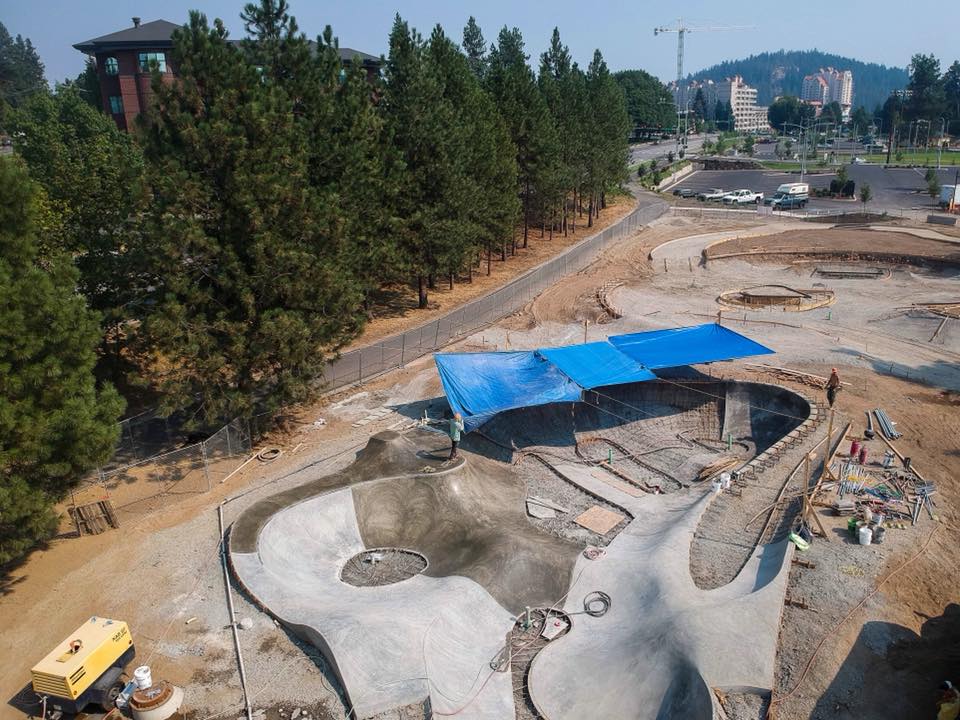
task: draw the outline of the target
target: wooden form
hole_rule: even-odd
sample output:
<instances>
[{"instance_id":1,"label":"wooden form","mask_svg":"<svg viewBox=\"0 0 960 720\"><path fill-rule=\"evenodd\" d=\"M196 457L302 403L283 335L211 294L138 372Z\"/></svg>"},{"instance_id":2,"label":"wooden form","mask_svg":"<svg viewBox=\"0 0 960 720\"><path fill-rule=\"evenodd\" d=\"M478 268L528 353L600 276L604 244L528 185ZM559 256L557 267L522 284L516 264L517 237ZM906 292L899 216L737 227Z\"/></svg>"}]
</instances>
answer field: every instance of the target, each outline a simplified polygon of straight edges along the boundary
<instances>
[{"instance_id":1,"label":"wooden form","mask_svg":"<svg viewBox=\"0 0 960 720\"><path fill-rule=\"evenodd\" d=\"M83 505L68 507L68 512L80 536L87 534L92 535L99 534L111 528L119 528L119 522L110 500L101 500Z\"/></svg>"}]
</instances>

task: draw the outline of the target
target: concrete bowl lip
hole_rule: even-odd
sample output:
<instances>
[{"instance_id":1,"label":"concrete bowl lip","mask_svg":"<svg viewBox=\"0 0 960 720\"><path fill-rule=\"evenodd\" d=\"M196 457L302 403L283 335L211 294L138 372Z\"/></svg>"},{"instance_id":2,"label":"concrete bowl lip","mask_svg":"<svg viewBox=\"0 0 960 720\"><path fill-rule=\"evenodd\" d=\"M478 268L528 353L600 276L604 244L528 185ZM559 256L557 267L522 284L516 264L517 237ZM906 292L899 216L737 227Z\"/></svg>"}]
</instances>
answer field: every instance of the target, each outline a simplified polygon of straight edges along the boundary
<instances>
[{"instance_id":1,"label":"concrete bowl lip","mask_svg":"<svg viewBox=\"0 0 960 720\"><path fill-rule=\"evenodd\" d=\"M395 586L408 581L419 575L423 575L430 566L429 558L423 553L417 550L405 547L389 546L381 546L383 547L366 548L362 551L348 558L341 566L338 572L338 578L339 582L362 591L377 588ZM350 583L343 579L343 573L346 566L349 562L359 555L381 551L400 552L415 555L421 558L425 564L418 572L408 577L395 582L378 585L361 586Z\"/></svg>"}]
</instances>

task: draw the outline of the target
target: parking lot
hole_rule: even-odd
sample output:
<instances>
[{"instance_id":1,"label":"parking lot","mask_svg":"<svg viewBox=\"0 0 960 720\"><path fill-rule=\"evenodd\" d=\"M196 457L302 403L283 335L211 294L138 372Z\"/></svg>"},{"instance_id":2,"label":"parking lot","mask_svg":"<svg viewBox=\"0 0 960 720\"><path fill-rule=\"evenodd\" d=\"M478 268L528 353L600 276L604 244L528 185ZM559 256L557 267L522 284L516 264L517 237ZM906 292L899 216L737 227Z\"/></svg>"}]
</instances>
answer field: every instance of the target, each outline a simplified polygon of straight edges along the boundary
<instances>
[{"instance_id":1,"label":"parking lot","mask_svg":"<svg viewBox=\"0 0 960 720\"><path fill-rule=\"evenodd\" d=\"M856 183L857 195L864 182L870 185L873 197L867 208L872 211L895 214L900 211L934 211L936 207L926 190L925 172L924 168L887 168L877 165L847 165L848 177ZM694 172L669 188L667 193L679 188L689 188L697 192L718 188L730 191L745 188L761 192L768 198L783 183L801 182L799 173L770 170L712 170ZM808 210L859 210L859 201L817 198L811 196L808 206ZM814 168L803 176L811 188L828 188L836 173L832 169ZM956 169L944 169L938 172L942 184L955 183ZM682 200L683 204L698 204L697 200Z\"/></svg>"}]
</instances>

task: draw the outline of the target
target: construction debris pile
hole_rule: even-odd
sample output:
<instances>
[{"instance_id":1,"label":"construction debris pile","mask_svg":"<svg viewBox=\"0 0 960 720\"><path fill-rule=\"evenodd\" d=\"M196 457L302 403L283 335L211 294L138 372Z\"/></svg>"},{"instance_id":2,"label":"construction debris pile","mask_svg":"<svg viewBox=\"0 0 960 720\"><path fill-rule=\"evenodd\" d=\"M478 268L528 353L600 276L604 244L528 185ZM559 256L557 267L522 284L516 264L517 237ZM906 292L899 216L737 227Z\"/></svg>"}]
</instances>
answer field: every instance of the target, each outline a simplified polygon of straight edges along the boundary
<instances>
[{"instance_id":1,"label":"construction debris pile","mask_svg":"<svg viewBox=\"0 0 960 720\"><path fill-rule=\"evenodd\" d=\"M834 498L831 507L837 516L849 516L848 528L859 543L864 545L882 542L886 530L890 528L904 528L918 523L924 514L936 520L935 484L926 480L913 466L910 458L902 455L890 441L903 437L896 424L880 407L867 414L867 426L864 433L865 440L853 439L846 458L831 459L828 474L832 481L822 484L820 489L825 492L833 492ZM888 448L880 458L868 460L867 441L878 436ZM874 430L874 417L879 433Z\"/></svg>"}]
</instances>

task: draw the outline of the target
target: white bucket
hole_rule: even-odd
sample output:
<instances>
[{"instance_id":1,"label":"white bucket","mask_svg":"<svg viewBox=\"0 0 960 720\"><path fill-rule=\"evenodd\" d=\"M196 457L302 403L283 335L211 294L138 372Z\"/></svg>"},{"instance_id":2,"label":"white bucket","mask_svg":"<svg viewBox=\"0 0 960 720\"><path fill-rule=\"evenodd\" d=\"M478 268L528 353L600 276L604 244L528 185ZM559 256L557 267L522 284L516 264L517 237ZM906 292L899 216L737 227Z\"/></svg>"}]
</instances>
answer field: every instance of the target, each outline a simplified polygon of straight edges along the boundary
<instances>
[{"instance_id":1,"label":"white bucket","mask_svg":"<svg viewBox=\"0 0 960 720\"><path fill-rule=\"evenodd\" d=\"M144 690L149 688L153 685L151 671L149 666L138 666L134 671L133 676L138 688Z\"/></svg>"},{"instance_id":2,"label":"white bucket","mask_svg":"<svg viewBox=\"0 0 960 720\"><path fill-rule=\"evenodd\" d=\"M728 490L731 485L731 476L728 472L724 472L720 474L720 479L721 485L723 490Z\"/></svg>"},{"instance_id":3,"label":"white bucket","mask_svg":"<svg viewBox=\"0 0 960 720\"><path fill-rule=\"evenodd\" d=\"M866 526L864 526L859 529L858 533L859 545L870 545L872 541L872 529Z\"/></svg>"}]
</instances>

